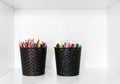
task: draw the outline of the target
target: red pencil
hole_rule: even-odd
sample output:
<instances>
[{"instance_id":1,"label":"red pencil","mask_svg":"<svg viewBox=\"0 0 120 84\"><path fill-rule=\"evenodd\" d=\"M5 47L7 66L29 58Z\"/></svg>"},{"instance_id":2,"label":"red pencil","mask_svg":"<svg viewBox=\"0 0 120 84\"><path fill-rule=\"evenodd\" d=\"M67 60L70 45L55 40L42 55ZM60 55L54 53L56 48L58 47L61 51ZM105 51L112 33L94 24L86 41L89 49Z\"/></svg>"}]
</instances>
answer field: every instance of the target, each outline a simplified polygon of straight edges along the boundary
<instances>
[{"instance_id":1,"label":"red pencil","mask_svg":"<svg viewBox=\"0 0 120 84\"><path fill-rule=\"evenodd\" d=\"M71 48L74 48L75 45L73 44L71 44Z\"/></svg>"}]
</instances>

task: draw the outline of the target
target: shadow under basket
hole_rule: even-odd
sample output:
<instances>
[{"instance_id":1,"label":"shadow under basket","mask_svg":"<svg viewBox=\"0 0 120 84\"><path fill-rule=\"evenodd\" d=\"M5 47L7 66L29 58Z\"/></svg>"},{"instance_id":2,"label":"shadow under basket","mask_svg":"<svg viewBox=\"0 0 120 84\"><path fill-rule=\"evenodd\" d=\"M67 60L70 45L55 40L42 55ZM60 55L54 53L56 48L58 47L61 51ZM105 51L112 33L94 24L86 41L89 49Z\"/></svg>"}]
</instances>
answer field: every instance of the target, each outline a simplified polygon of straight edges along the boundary
<instances>
[{"instance_id":1,"label":"shadow under basket","mask_svg":"<svg viewBox=\"0 0 120 84\"><path fill-rule=\"evenodd\" d=\"M81 48L55 48L55 52L56 62L57 74L61 76L74 76L79 75L80 62L81 54Z\"/></svg>"},{"instance_id":2,"label":"shadow under basket","mask_svg":"<svg viewBox=\"0 0 120 84\"><path fill-rule=\"evenodd\" d=\"M46 54L47 48L20 48L21 58L22 67L22 71L23 75L28 76L36 76L43 75L45 72L45 68L46 58Z\"/></svg>"}]
</instances>

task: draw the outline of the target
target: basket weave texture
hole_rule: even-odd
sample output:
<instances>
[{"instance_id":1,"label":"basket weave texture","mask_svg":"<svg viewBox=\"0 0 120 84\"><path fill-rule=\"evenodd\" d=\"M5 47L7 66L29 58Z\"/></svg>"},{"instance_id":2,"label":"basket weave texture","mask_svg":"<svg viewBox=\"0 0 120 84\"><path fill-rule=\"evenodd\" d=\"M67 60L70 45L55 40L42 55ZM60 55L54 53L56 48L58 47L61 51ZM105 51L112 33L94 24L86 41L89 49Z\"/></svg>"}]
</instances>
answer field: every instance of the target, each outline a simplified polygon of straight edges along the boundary
<instances>
[{"instance_id":1,"label":"basket weave texture","mask_svg":"<svg viewBox=\"0 0 120 84\"><path fill-rule=\"evenodd\" d=\"M45 48L20 48L21 57L22 69L23 75L30 76L34 76L43 75L45 72L45 67L46 57L46 53L47 49Z\"/></svg>"},{"instance_id":2,"label":"basket weave texture","mask_svg":"<svg viewBox=\"0 0 120 84\"><path fill-rule=\"evenodd\" d=\"M55 48L55 52L56 62L57 74L63 76L74 76L79 75L80 62L81 54L81 48Z\"/></svg>"}]
</instances>

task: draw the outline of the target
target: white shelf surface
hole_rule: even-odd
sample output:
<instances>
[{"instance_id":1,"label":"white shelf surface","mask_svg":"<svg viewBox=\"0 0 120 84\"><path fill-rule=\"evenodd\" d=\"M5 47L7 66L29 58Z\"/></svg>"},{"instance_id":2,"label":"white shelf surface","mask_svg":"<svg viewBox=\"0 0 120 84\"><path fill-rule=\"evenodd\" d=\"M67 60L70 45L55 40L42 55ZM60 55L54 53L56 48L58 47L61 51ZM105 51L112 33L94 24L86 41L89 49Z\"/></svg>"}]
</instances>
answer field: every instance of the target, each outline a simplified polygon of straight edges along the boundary
<instances>
[{"instance_id":1,"label":"white shelf surface","mask_svg":"<svg viewBox=\"0 0 120 84\"><path fill-rule=\"evenodd\" d=\"M11 71L7 74L0 78L0 84L120 84L120 78L116 75L105 69L87 69L79 71L81 72L79 76L67 77L57 76L55 70L51 69L52 68L47 68L46 70L46 74L41 76L22 76L20 68L19 70L13 70Z\"/></svg>"}]
</instances>

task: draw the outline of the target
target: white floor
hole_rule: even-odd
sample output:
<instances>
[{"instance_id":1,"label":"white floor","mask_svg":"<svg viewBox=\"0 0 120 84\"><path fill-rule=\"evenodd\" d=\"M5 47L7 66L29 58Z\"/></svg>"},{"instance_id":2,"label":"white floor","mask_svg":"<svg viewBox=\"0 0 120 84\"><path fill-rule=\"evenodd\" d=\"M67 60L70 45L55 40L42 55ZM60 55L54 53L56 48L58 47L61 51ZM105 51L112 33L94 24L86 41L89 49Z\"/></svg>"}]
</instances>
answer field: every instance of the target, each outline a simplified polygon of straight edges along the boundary
<instances>
[{"instance_id":1,"label":"white floor","mask_svg":"<svg viewBox=\"0 0 120 84\"><path fill-rule=\"evenodd\" d=\"M13 70L8 73L5 75L1 77L0 78L0 84L120 84L120 78L116 75L104 69L87 69L79 71L81 72L79 76L69 77L67 77L57 76L55 70L54 70L50 68L46 69L46 74L41 76L31 77L26 76L22 76L20 68L19 70Z\"/></svg>"}]
</instances>

